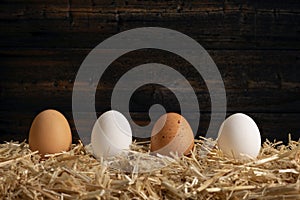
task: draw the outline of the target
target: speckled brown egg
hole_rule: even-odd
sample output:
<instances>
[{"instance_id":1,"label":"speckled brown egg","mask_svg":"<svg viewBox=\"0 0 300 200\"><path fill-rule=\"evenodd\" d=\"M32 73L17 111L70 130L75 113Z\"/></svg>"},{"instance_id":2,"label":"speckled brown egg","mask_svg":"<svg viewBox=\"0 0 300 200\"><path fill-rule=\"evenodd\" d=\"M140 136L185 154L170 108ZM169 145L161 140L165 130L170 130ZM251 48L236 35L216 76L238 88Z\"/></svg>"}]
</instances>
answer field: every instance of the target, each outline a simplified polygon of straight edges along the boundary
<instances>
[{"instance_id":1,"label":"speckled brown egg","mask_svg":"<svg viewBox=\"0 0 300 200\"><path fill-rule=\"evenodd\" d=\"M29 136L29 146L32 151L36 151L38 150L41 155L57 153L64 151L69 151L72 141L72 136L70 127L66 118L58 111L49 109L42 112L37 115L33 121L30 129Z\"/></svg>"},{"instance_id":2,"label":"speckled brown egg","mask_svg":"<svg viewBox=\"0 0 300 200\"><path fill-rule=\"evenodd\" d=\"M157 121L154 126L152 130L151 137L151 145L150 150L154 153L158 153L164 155L170 155L170 152L177 152L179 156L183 154L185 155L189 155L194 145L194 135L192 130L189 124L185 118L179 114L175 113L168 113L161 116Z\"/></svg>"}]
</instances>

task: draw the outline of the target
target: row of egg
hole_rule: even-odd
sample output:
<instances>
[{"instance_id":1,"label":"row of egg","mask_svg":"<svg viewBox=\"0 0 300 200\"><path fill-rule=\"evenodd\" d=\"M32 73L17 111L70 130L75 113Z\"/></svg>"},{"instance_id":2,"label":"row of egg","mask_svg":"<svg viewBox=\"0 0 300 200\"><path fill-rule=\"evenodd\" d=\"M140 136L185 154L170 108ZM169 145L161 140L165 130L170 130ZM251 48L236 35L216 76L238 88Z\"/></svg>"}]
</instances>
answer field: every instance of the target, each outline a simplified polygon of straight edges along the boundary
<instances>
[{"instance_id":1,"label":"row of egg","mask_svg":"<svg viewBox=\"0 0 300 200\"><path fill-rule=\"evenodd\" d=\"M237 113L227 118L222 124L219 131L217 140L218 146L223 152L227 156L238 159L248 157L255 158L259 153L261 145L261 139L259 130L255 122L248 116L241 113ZM68 151L72 142L72 136L70 127L65 117L60 112L53 110L45 110L36 116L31 126L29 136L29 148L34 151L38 150L41 155L57 153L63 151ZM129 123L125 117L118 111L111 110L102 114L95 123L91 135L91 143L94 155L97 158L116 155L124 150L128 150L132 141L132 131ZM180 155L189 155L194 145L194 134L187 120L182 116L176 113L166 113L159 118L152 129L150 151L155 154L158 153L164 155L170 155L170 152L178 153Z\"/></svg>"}]
</instances>

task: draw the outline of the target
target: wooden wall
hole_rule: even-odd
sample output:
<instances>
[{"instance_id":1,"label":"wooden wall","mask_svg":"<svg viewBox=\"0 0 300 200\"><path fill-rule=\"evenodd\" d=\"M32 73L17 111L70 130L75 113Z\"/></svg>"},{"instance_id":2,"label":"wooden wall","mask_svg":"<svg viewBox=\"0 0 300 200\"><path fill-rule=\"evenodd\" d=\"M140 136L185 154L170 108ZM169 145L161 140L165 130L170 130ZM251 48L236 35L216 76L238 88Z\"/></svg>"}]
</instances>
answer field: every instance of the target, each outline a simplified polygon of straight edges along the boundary
<instances>
[{"instance_id":1,"label":"wooden wall","mask_svg":"<svg viewBox=\"0 0 300 200\"><path fill-rule=\"evenodd\" d=\"M37 113L47 108L54 108L64 113L70 122L75 138L77 134L73 122L71 110L73 82L81 63L91 49L107 38L122 31L138 27L152 26L170 28L181 32L198 41L209 53L219 68L226 88L228 105L228 115L237 112L244 112L253 117L260 127L263 138L282 140L286 141L289 132L295 140L300 136L300 1L207 1L143 1L139 0L131 1L64 0L2 0L0 4L0 74L1 78L0 127L0 141L26 139L32 120ZM110 96L114 86L119 77L134 65L156 61L162 61L180 71L190 82L196 91L200 101L201 115L201 126L198 134L204 133L207 128L210 117L209 94L203 81L183 59L165 52L154 50L140 50L122 56L111 65L98 87L96 108L99 114L110 108ZM147 122L147 109L151 103L161 103L168 107L168 111L178 111L178 105L171 92L165 88L150 86L140 87L133 97L131 103L132 117L142 124Z\"/></svg>"}]
</instances>

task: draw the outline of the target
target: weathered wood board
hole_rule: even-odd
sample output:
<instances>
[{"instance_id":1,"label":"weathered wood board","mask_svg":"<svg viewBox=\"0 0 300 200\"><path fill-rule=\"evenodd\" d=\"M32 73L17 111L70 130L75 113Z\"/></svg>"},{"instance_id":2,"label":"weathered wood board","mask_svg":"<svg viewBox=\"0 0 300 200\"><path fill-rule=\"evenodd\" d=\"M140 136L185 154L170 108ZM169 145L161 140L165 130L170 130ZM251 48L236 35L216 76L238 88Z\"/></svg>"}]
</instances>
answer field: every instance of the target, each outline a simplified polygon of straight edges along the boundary
<instances>
[{"instance_id":1,"label":"weathered wood board","mask_svg":"<svg viewBox=\"0 0 300 200\"><path fill-rule=\"evenodd\" d=\"M122 31L139 27L152 26L169 28L182 32L199 42L208 52L218 67L224 81L227 95L228 113L245 112L254 118L260 127L263 138L286 140L288 132L297 140L300 135L300 1L183 1L81 1L77 0L59 1L55 0L39 1L8 0L0 2L0 77L0 140L26 140L31 121L38 112L47 108L54 108L63 112L70 122L75 139L77 135L72 116L72 89L77 71L87 54L98 44L107 38ZM208 90L200 75L183 59L173 54L156 50L139 50L122 56L112 63L99 83L96 96L96 109L99 114L110 108L110 96L117 81L125 72L135 66L150 62L159 62L173 67L185 76L197 93L201 110L201 126L198 133L203 134L208 126L211 108ZM168 89L149 85L142 87L135 93L130 104L133 117L141 123L147 122L147 110L150 103L161 103L167 106L168 110L179 111L178 103Z\"/></svg>"}]
</instances>

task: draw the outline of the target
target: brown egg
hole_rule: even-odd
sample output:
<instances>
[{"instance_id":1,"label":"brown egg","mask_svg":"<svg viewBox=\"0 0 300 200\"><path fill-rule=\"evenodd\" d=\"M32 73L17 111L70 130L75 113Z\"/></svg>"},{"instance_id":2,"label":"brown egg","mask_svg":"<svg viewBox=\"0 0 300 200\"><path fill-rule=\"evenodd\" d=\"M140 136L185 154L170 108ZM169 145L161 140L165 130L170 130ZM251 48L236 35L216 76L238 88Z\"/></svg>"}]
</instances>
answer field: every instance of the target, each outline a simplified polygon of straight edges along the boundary
<instances>
[{"instance_id":1,"label":"brown egg","mask_svg":"<svg viewBox=\"0 0 300 200\"><path fill-rule=\"evenodd\" d=\"M192 130L189 124L186 119L182 116L176 113L168 113L161 116L157 121L154 126L152 130L151 137L151 146L150 148L151 152L158 153L164 155L170 155L170 152L177 152L179 156L183 154L188 155L192 149L194 145L194 135Z\"/></svg>"},{"instance_id":2,"label":"brown egg","mask_svg":"<svg viewBox=\"0 0 300 200\"><path fill-rule=\"evenodd\" d=\"M72 141L72 136L70 127L65 117L59 112L55 110L50 110L50 109L42 112L37 115L33 121L30 129L29 138L29 146L32 151L38 150L41 155L49 154L58 153L62 151L69 151Z\"/></svg>"}]
</instances>

